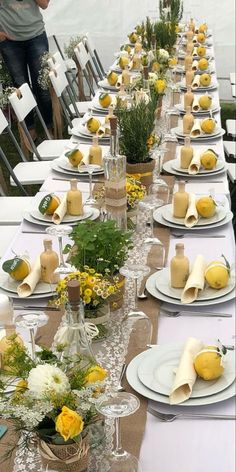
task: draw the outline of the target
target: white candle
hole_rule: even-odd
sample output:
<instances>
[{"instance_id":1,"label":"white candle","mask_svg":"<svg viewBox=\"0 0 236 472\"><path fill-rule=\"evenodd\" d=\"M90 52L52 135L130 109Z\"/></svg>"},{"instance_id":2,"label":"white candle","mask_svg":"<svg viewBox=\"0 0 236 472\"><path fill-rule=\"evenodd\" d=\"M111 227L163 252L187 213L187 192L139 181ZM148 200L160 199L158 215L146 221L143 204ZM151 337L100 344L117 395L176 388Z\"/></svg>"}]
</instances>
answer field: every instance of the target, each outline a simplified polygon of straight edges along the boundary
<instances>
[{"instance_id":1,"label":"white candle","mask_svg":"<svg viewBox=\"0 0 236 472\"><path fill-rule=\"evenodd\" d=\"M8 324L12 324L13 322L13 304L11 298L10 298L4 294L0 294L0 325Z\"/></svg>"}]
</instances>

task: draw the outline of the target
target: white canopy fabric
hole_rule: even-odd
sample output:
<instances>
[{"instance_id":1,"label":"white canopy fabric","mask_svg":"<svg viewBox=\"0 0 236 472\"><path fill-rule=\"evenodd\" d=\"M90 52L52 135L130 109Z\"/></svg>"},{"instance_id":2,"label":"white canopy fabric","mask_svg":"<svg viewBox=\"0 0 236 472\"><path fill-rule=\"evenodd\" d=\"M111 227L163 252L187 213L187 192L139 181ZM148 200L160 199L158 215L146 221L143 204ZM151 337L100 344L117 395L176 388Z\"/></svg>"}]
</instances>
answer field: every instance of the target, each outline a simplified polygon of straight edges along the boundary
<instances>
[{"instance_id":1,"label":"white canopy fabric","mask_svg":"<svg viewBox=\"0 0 236 472\"><path fill-rule=\"evenodd\" d=\"M127 34L132 31L133 27L147 16L157 19L159 11L159 0L98 0L65 0L51 0L48 9L43 12L48 35L57 35L62 45L72 36L85 33L89 31L95 41L106 68L112 63L113 53L125 39ZM183 19L190 18L190 11L195 19L201 22L206 21L213 32L214 36L217 70L218 77L220 81L220 98L225 99L232 99L231 89L228 75L235 70L235 0L184 0L184 14Z\"/></svg>"}]
</instances>

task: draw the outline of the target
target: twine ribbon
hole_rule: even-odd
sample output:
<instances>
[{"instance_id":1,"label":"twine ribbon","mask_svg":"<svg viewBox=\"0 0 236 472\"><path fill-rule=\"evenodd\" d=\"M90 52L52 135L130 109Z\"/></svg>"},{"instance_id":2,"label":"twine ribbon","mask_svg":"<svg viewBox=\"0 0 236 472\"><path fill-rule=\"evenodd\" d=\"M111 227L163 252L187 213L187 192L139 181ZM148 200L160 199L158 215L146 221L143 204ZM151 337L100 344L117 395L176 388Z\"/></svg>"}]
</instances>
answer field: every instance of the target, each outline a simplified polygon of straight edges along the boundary
<instances>
[{"instance_id":1,"label":"twine ribbon","mask_svg":"<svg viewBox=\"0 0 236 472\"><path fill-rule=\"evenodd\" d=\"M65 325L60 328L59 329L55 335L54 340L55 343L59 344L63 344L67 342L68 336L70 330L70 326ZM93 323L85 322L85 330L89 341L90 341L99 334L99 331L97 327ZM77 328L80 329L82 328Z\"/></svg>"},{"instance_id":2,"label":"twine ribbon","mask_svg":"<svg viewBox=\"0 0 236 472\"><path fill-rule=\"evenodd\" d=\"M55 461L66 464L70 464L79 460L86 456L88 452L89 448L89 447L85 441L83 441L81 445L79 451L75 446L71 445L69 446L70 448L74 448L76 452L74 454L70 454L70 457L67 459L62 459L56 456L44 440L39 442L39 447L40 453L43 457L45 459L48 461ZM61 447L65 447L63 444Z\"/></svg>"},{"instance_id":3,"label":"twine ribbon","mask_svg":"<svg viewBox=\"0 0 236 472\"><path fill-rule=\"evenodd\" d=\"M138 180L142 177L143 179L143 177L147 177L152 176L152 172L147 172L143 173L136 173L132 174L134 173L131 174L127 173L127 176L132 178L136 180Z\"/></svg>"}]
</instances>

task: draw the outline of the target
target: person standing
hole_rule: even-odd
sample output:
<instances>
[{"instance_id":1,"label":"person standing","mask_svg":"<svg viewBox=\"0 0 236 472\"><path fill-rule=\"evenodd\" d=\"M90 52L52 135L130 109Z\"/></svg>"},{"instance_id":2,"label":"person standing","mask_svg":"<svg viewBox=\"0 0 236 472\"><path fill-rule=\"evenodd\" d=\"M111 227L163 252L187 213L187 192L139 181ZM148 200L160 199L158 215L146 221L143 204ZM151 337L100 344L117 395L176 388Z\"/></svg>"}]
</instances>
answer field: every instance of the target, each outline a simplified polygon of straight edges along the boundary
<instances>
[{"instance_id":1,"label":"person standing","mask_svg":"<svg viewBox=\"0 0 236 472\"><path fill-rule=\"evenodd\" d=\"M0 52L11 77L15 87L19 87L26 82L31 86L40 110L50 133L52 126L52 108L50 95L48 91L41 88L38 82L39 74L41 67L41 59L43 54L49 51L48 41L44 26L43 18L40 9L45 9L48 7L50 0L0 0ZM27 125L34 140L37 136L35 126L33 112L27 118Z\"/></svg>"}]
</instances>

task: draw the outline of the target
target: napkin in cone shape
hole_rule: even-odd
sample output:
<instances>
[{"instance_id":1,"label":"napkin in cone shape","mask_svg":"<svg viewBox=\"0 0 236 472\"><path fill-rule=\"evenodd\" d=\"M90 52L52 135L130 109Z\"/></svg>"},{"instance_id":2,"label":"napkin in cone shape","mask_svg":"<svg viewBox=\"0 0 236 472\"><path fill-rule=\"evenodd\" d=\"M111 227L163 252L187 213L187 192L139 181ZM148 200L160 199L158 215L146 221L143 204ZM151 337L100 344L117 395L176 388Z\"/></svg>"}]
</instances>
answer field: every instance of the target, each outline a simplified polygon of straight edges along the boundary
<instances>
[{"instance_id":1,"label":"napkin in cone shape","mask_svg":"<svg viewBox=\"0 0 236 472\"><path fill-rule=\"evenodd\" d=\"M196 60L194 60L192 64L192 69L193 71L197 71L198 69L198 61Z\"/></svg>"},{"instance_id":2,"label":"napkin in cone shape","mask_svg":"<svg viewBox=\"0 0 236 472\"><path fill-rule=\"evenodd\" d=\"M203 344L200 340L190 337L187 341L184 348L179 364L169 398L170 404L178 404L183 402L187 400L191 395L193 387L197 377L197 374L194 368L194 361L195 357L199 351L203 348Z\"/></svg>"},{"instance_id":3,"label":"napkin in cone shape","mask_svg":"<svg viewBox=\"0 0 236 472\"><path fill-rule=\"evenodd\" d=\"M203 290L204 286L205 279L204 276L206 265L206 263L202 255L198 255L195 260L192 269L182 293L181 298L181 302L185 304L189 304L193 302L197 299L199 291L199 290Z\"/></svg>"},{"instance_id":4,"label":"napkin in cone shape","mask_svg":"<svg viewBox=\"0 0 236 472\"><path fill-rule=\"evenodd\" d=\"M192 106L192 110L195 112L198 112L200 109L199 100L198 102L198 97L196 96L195 95Z\"/></svg>"},{"instance_id":5,"label":"napkin in cone shape","mask_svg":"<svg viewBox=\"0 0 236 472\"><path fill-rule=\"evenodd\" d=\"M196 225L198 221L199 218L198 213L196 206L196 199L195 194L189 193L189 203L188 207L184 221L185 226L189 228L190 228Z\"/></svg>"},{"instance_id":6,"label":"napkin in cone shape","mask_svg":"<svg viewBox=\"0 0 236 472\"><path fill-rule=\"evenodd\" d=\"M193 57L198 57L197 47L195 47L192 54Z\"/></svg>"},{"instance_id":7,"label":"napkin in cone shape","mask_svg":"<svg viewBox=\"0 0 236 472\"><path fill-rule=\"evenodd\" d=\"M200 84L200 75L196 74L194 77L193 81L192 82L192 86L191 84L192 89L196 89L199 88Z\"/></svg>"},{"instance_id":8,"label":"napkin in cone shape","mask_svg":"<svg viewBox=\"0 0 236 472\"><path fill-rule=\"evenodd\" d=\"M123 81L122 80L122 75L121 73L118 77L116 84L116 88L120 88L121 85Z\"/></svg>"},{"instance_id":9,"label":"napkin in cone shape","mask_svg":"<svg viewBox=\"0 0 236 472\"><path fill-rule=\"evenodd\" d=\"M200 169L201 165L201 157L200 153L196 152L193 157L188 168L188 173L192 175L194 175L198 173Z\"/></svg>"},{"instance_id":10,"label":"napkin in cone shape","mask_svg":"<svg viewBox=\"0 0 236 472\"><path fill-rule=\"evenodd\" d=\"M192 128L190 133L190 137L197 137L201 135L201 124L199 119L196 119L194 122L194 124Z\"/></svg>"},{"instance_id":11,"label":"napkin in cone shape","mask_svg":"<svg viewBox=\"0 0 236 472\"><path fill-rule=\"evenodd\" d=\"M33 293L36 286L40 280L41 278L41 271L40 256L38 256L34 264L30 273L22 282L17 288L17 292L20 298L24 298L29 296Z\"/></svg>"},{"instance_id":12,"label":"napkin in cone shape","mask_svg":"<svg viewBox=\"0 0 236 472\"><path fill-rule=\"evenodd\" d=\"M57 208L52 217L52 219L53 223L58 224L60 224L62 221L67 212L67 192L63 197L60 204Z\"/></svg>"},{"instance_id":13,"label":"napkin in cone shape","mask_svg":"<svg viewBox=\"0 0 236 472\"><path fill-rule=\"evenodd\" d=\"M195 44L199 43L198 42L197 35L194 35L192 42Z\"/></svg>"}]
</instances>

